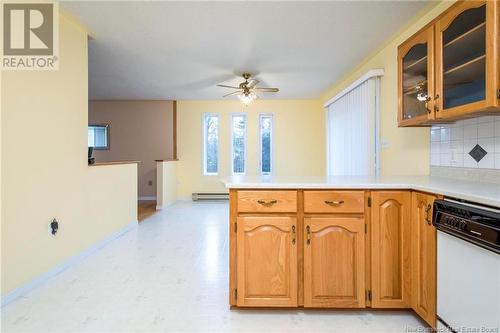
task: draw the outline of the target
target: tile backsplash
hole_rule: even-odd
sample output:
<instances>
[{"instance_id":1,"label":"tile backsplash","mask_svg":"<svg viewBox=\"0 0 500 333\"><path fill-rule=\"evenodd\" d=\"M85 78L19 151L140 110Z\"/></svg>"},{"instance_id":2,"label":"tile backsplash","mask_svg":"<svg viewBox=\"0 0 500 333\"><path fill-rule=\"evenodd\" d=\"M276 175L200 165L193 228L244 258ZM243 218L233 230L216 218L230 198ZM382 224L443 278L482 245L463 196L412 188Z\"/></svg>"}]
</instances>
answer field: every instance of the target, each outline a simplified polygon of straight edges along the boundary
<instances>
[{"instance_id":1,"label":"tile backsplash","mask_svg":"<svg viewBox=\"0 0 500 333\"><path fill-rule=\"evenodd\" d=\"M430 143L431 147L430 158L431 166L463 168L500 169L500 116L484 116L478 118L462 120L451 124L438 125L431 127L431 132Z\"/></svg>"}]
</instances>

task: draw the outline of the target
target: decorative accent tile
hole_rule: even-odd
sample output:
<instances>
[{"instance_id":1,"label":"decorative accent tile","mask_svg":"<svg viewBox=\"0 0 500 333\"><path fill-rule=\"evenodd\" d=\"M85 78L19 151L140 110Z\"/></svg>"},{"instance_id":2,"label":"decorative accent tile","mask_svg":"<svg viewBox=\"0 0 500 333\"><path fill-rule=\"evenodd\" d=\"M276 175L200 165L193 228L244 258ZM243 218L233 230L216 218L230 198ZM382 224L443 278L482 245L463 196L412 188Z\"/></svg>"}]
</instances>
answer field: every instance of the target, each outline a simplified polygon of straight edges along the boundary
<instances>
[{"instance_id":1,"label":"decorative accent tile","mask_svg":"<svg viewBox=\"0 0 500 333\"><path fill-rule=\"evenodd\" d=\"M500 116L484 116L477 118L464 120L449 124L438 125L431 128L430 143L430 166L455 168L486 169L495 169L500 170Z\"/></svg>"},{"instance_id":2,"label":"decorative accent tile","mask_svg":"<svg viewBox=\"0 0 500 333\"><path fill-rule=\"evenodd\" d=\"M475 144L477 145L469 152L469 155L477 162L481 161L487 154L487 153L479 144Z\"/></svg>"}]
</instances>

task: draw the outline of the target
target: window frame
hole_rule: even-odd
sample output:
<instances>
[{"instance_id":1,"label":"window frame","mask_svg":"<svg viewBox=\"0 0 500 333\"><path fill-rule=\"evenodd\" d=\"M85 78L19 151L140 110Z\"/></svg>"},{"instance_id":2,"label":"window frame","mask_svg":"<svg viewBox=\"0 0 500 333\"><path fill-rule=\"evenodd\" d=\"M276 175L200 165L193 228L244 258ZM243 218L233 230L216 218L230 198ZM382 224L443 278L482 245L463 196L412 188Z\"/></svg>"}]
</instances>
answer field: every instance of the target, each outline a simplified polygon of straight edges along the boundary
<instances>
[{"instance_id":1,"label":"window frame","mask_svg":"<svg viewBox=\"0 0 500 333\"><path fill-rule=\"evenodd\" d=\"M230 147L230 154L231 174L239 176L246 174L247 170L247 139L248 121L247 123L248 118L246 113L238 112L240 113L231 113L230 132L230 138L231 142ZM244 172L234 172L234 160L233 156L234 150L234 137L233 139L234 132L233 121L235 117L243 117L245 122L244 137L244 162L243 166Z\"/></svg>"},{"instance_id":2,"label":"window frame","mask_svg":"<svg viewBox=\"0 0 500 333\"><path fill-rule=\"evenodd\" d=\"M110 124L108 123L90 123L92 124L88 124L87 129L88 132L89 127L102 127L106 129L106 146L95 147L91 147L94 149L92 150L110 150Z\"/></svg>"},{"instance_id":3,"label":"window frame","mask_svg":"<svg viewBox=\"0 0 500 333\"><path fill-rule=\"evenodd\" d=\"M219 138L220 130L220 117L218 113L202 113L202 145L203 149L202 160L202 171L204 176L218 176L220 169L220 150L219 152L220 144L220 136ZM218 121L217 122L217 172L207 172L207 144L206 140L207 134L206 121L207 117L217 117Z\"/></svg>"},{"instance_id":4,"label":"window frame","mask_svg":"<svg viewBox=\"0 0 500 333\"><path fill-rule=\"evenodd\" d=\"M274 120L275 116L274 113L260 113L258 119L259 144L259 174L265 176L273 174L274 170ZM270 149L270 172L263 172L262 169L262 131L261 124L262 118L267 118L267 117L271 118Z\"/></svg>"}]
</instances>

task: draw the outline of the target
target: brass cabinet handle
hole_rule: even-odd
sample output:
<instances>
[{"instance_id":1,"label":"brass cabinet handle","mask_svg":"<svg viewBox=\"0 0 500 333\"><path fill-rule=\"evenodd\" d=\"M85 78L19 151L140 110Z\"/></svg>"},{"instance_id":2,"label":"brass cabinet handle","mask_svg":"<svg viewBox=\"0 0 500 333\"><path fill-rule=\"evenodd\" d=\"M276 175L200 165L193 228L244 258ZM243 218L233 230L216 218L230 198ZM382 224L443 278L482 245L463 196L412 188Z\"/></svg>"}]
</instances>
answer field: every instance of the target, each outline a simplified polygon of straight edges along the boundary
<instances>
[{"instance_id":1,"label":"brass cabinet handle","mask_svg":"<svg viewBox=\"0 0 500 333\"><path fill-rule=\"evenodd\" d=\"M325 200L324 203L331 206L338 206L344 203L344 201L343 200L337 201L333 201Z\"/></svg>"},{"instance_id":2,"label":"brass cabinet handle","mask_svg":"<svg viewBox=\"0 0 500 333\"><path fill-rule=\"evenodd\" d=\"M295 225L292 225L292 232L293 236L292 240L292 244L295 245L296 241L296 230Z\"/></svg>"},{"instance_id":3,"label":"brass cabinet handle","mask_svg":"<svg viewBox=\"0 0 500 333\"><path fill-rule=\"evenodd\" d=\"M436 94L435 99L434 97L435 101L434 108L435 112L439 112L440 111L437 101L440 97L439 94Z\"/></svg>"},{"instance_id":4,"label":"brass cabinet handle","mask_svg":"<svg viewBox=\"0 0 500 333\"><path fill-rule=\"evenodd\" d=\"M270 207L277 203L277 200L267 200L269 201L263 200L257 200L257 203L265 207Z\"/></svg>"},{"instance_id":5,"label":"brass cabinet handle","mask_svg":"<svg viewBox=\"0 0 500 333\"><path fill-rule=\"evenodd\" d=\"M432 99L429 95L426 99L425 103L425 107L429 115L430 114L431 114L432 111L431 108L428 107L428 104Z\"/></svg>"},{"instance_id":6,"label":"brass cabinet handle","mask_svg":"<svg viewBox=\"0 0 500 333\"><path fill-rule=\"evenodd\" d=\"M426 221L428 225L432 225L432 222L429 215L430 215L430 212L432 208L431 204L428 204L426 208L425 207L426 218L425 216L425 221Z\"/></svg>"},{"instance_id":7,"label":"brass cabinet handle","mask_svg":"<svg viewBox=\"0 0 500 333\"><path fill-rule=\"evenodd\" d=\"M310 237L310 226L308 226L310 225L306 226L307 236L307 243L309 246L311 242Z\"/></svg>"}]
</instances>

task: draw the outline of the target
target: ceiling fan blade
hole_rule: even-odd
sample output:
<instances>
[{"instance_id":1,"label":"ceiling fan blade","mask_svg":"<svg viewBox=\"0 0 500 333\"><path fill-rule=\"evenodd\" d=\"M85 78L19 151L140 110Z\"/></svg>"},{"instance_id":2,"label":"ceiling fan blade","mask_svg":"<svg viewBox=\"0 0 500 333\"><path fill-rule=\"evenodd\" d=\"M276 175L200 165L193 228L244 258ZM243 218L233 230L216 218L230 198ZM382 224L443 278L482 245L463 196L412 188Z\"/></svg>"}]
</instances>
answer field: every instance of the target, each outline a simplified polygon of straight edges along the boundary
<instances>
[{"instance_id":1,"label":"ceiling fan blade","mask_svg":"<svg viewBox=\"0 0 500 333\"><path fill-rule=\"evenodd\" d=\"M239 94L243 91L242 90L238 90L233 92L232 92L222 96L223 97L227 97L233 95Z\"/></svg>"},{"instance_id":2,"label":"ceiling fan blade","mask_svg":"<svg viewBox=\"0 0 500 333\"><path fill-rule=\"evenodd\" d=\"M254 79L250 79L248 82L247 87L250 89L254 88L259 82L258 80Z\"/></svg>"},{"instance_id":3,"label":"ceiling fan blade","mask_svg":"<svg viewBox=\"0 0 500 333\"><path fill-rule=\"evenodd\" d=\"M279 89L277 88L254 88L254 90L262 92L279 92Z\"/></svg>"},{"instance_id":4,"label":"ceiling fan blade","mask_svg":"<svg viewBox=\"0 0 500 333\"><path fill-rule=\"evenodd\" d=\"M217 84L216 86L225 88L240 89L240 87L230 86L229 85Z\"/></svg>"}]
</instances>

